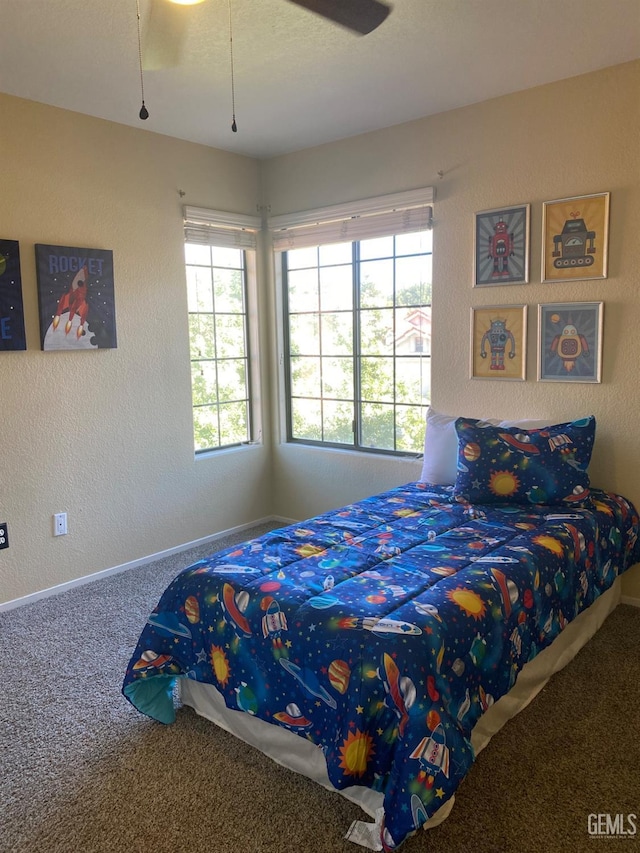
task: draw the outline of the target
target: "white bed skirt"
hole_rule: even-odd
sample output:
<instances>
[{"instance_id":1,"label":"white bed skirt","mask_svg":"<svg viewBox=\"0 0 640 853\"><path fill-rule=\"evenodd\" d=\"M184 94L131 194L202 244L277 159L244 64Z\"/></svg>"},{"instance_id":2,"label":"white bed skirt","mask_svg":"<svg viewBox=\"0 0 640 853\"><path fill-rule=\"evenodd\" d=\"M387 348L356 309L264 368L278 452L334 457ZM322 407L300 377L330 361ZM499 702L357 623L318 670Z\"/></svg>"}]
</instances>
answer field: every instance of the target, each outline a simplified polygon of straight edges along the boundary
<instances>
[{"instance_id":1,"label":"white bed skirt","mask_svg":"<svg viewBox=\"0 0 640 853\"><path fill-rule=\"evenodd\" d=\"M244 712L227 709L220 694L214 686L183 678L179 680L180 695L183 703L192 707L198 713L259 750L278 763L313 780L327 789L340 794L360 806L376 823L354 822L346 837L358 844L376 850L380 849L377 828L382 815L383 795L362 786L355 786L337 791L329 780L322 750L303 737ZM621 595L621 582L619 577L612 587L589 608L569 623L553 643L522 668L512 689L491 706L479 720L472 731L471 743L477 755L506 723L529 704L552 676L568 664L582 647L591 639L620 601ZM455 802L452 796L424 826L425 830L436 826L447 818Z\"/></svg>"}]
</instances>

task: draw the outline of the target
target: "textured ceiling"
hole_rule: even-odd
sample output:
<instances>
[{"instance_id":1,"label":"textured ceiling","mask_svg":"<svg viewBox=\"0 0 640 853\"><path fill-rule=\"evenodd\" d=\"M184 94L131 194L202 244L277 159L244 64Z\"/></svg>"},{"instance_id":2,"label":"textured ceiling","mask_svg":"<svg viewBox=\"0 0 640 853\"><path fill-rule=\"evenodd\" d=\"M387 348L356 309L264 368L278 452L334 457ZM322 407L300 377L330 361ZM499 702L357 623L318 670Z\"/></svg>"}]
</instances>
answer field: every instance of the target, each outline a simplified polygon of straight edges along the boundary
<instances>
[{"instance_id":1,"label":"textured ceiling","mask_svg":"<svg viewBox=\"0 0 640 853\"><path fill-rule=\"evenodd\" d=\"M0 0L0 90L6 93L259 158L265 158L425 116L640 57L640 0L392 0L393 12L379 28L367 36L358 36L284 0L231 0L237 133L232 133L229 19L229 0L209 0L196 7L167 7L167 0L139 0L145 62L144 87L149 119L142 123L138 117L141 101L137 35L136 0Z\"/></svg>"}]
</instances>

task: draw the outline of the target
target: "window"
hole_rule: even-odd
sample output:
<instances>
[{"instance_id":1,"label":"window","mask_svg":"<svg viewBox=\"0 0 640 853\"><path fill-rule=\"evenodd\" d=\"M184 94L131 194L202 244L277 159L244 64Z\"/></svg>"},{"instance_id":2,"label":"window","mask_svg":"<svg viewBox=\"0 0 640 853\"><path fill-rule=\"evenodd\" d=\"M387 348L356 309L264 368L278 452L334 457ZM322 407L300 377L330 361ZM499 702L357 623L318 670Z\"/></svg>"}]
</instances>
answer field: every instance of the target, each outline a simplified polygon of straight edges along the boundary
<instances>
[{"instance_id":1,"label":"window","mask_svg":"<svg viewBox=\"0 0 640 853\"><path fill-rule=\"evenodd\" d=\"M243 244L255 246L255 233L242 229L216 226L215 211L201 211L200 216L205 222L196 220L193 208L185 208L185 254L188 300L194 439L196 453L248 443L253 437L253 422L251 404L251 371L248 322L248 284L247 267L249 250Z\"/></svg>"},{"instance_id":2,"label":"window","mask_svg":"<svg viewBox=\"0 0 640 853\"><path fill-rule=\"evenodd\" d=\"M275 252L280 252L283 300L283 359L288 441L400 454L416 454L422 451L426 409L430 400L432 248L431 220L434 191L430 187L288 215L271 217L269 223Z\"/></svg>"},{"instance_id":3,"label":"window","mask_svg":"<svg viewBox=\"0 0 640 853\"><path fill-rule=\"evenodd\" d=\"M285 290L286 330L285 357L288 410L288 431L290 440L403 453L417 453L422 449L426 409L430 396L431 275L432 240L430 230L289 250L282 255Z\"/></svg>"}]
</instances>

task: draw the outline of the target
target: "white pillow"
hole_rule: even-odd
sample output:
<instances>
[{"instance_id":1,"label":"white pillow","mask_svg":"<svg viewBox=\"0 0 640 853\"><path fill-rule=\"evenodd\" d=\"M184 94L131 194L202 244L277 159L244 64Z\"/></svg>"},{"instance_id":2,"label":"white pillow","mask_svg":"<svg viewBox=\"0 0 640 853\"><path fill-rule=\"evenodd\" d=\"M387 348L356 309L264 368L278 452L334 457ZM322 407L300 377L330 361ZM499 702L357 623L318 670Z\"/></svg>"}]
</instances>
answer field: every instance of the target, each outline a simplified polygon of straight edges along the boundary
<instances>
[{"instance_id":1,"label":"white pillow","mask_svg":"<svg viewBox=\"0 0 640 853\"><path fill-rule=\"evenodd\" d=\"M423 464L420 481L438 485L454 485L456 478L458 440L454 425L458 416L449 416L437 412L430 406L427 412Z\"/></svg>"},{"instance_id":2,"label":"white pillow","mask_svg":"<svg viewBox=\"0 0 640 853\"><path fill-rule=\"evenodd\" d=\"M455 428L455 422L460 415L452 416L441 414L430 407L427 412L423 464L420 481L438 485L454 485L456 481L458 452L458 438ZM496 419L485 419L489 424L507 427L519 427L525 429L538 429L551 425L549 420L500 421Z\"/></svg>"}]
</instances>

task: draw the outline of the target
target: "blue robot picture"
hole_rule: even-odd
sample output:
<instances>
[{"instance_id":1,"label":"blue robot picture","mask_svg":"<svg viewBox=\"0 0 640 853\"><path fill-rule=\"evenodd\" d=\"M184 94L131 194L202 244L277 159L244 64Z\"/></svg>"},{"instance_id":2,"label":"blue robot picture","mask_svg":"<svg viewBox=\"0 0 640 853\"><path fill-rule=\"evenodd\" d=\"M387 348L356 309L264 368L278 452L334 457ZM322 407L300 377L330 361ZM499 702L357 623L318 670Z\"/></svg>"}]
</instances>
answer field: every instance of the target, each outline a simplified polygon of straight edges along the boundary
<instances>
[{"instance_id":1,"label":"blue robot picture","mask_svg":"<svg viewBox=\"0 0 640 853\"><path fill-rule=\"evenodd\" d=\"M491 360L490 370L505 370L504 360L507 346L509 346L508 358L513 359L516 355L516 342L513 333L507 327L506 320L500 319L492 319L489 328L483 335L480 346L480 354L483 360L487 358L487 344L489 349Z\"/></svg>"}]
</instances>

